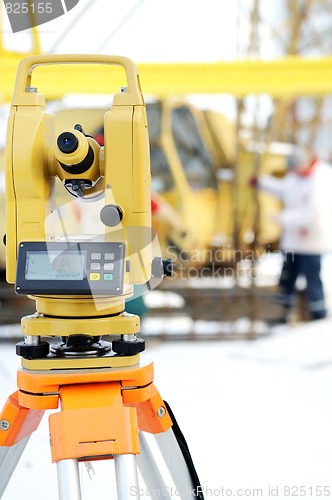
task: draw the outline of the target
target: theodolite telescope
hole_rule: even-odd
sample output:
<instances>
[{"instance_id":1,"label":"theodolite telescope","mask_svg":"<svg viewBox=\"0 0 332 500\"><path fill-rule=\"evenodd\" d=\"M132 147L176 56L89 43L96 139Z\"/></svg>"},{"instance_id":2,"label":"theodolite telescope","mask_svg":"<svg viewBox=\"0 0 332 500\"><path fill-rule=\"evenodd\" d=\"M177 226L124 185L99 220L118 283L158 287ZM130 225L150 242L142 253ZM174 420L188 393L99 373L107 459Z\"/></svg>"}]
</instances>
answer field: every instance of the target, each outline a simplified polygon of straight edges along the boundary
<instances>
[{"instance_id":1,"label":"theodolite telescope","mask_svg":"<svg viewBox=\"0 0 332 500\"><path fill-rule=\"evenodd\" d=\"M57 161L56 173L58 177L63 183L65 187L73 196L82 198L91 194L91 191L99 182L102 192L104 187L100 173L99 164L99 144L92 138L86 136L81 125L77 123L73 130L67 130L63 132L58 136L54 145L54 156ZM67 174L75 176L69 179Z\"/></svg>"}]
</instances>

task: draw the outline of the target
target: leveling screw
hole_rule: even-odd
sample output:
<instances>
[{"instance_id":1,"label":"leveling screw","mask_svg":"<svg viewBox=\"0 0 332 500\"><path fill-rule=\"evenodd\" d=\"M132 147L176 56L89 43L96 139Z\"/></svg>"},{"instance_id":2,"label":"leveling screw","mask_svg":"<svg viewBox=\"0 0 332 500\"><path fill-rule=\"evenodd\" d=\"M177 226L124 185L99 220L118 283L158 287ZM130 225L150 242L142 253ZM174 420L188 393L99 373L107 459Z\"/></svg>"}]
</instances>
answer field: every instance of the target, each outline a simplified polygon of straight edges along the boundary
<instances>
[{"instance_id":1,"label":"leveling screw","mask_svg":"<svg viewBox=\"0 0 332 500\"><path fill-rule=\"evenodd\" d=\"M4 431L6 431L10 428L10 424L8 420L1 420L0 423L0 429Z\"/></svg>"},{"instance_id":2,"label":"leveling screw","mask_svg":"<svg viewBox=\"0 0 332 500\"><path fill-rule=\"evenodd\" d=\"M161 418L165 416L166 414L166 410L162 405L157 411L157 415Z\"/></svg>"}]
</instances>

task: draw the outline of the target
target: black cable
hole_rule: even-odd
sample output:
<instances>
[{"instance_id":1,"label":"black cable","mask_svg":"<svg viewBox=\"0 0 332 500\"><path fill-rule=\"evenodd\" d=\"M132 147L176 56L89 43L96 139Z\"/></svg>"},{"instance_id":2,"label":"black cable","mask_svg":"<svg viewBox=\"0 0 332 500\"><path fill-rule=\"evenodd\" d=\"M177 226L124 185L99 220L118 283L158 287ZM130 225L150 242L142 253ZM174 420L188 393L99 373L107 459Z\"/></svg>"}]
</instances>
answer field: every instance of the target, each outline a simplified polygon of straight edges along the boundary
<instances>
[{"instance_id":1,"label":"black cable","mask_svg":"<svg viewBox=\"0 0 332 500\"><path fill-rule=\"evenodd\" d=\"M203 489L201 486L199 478L192 459L189 448L186 441L184 436L180 428L170 407L166 401L164 401L165 406L170 416L173 423L172 429L182 453L187 466L192 481L193 487L193 496L197 497L200 500L204 500Z\"/></svg>"}]
</instances>

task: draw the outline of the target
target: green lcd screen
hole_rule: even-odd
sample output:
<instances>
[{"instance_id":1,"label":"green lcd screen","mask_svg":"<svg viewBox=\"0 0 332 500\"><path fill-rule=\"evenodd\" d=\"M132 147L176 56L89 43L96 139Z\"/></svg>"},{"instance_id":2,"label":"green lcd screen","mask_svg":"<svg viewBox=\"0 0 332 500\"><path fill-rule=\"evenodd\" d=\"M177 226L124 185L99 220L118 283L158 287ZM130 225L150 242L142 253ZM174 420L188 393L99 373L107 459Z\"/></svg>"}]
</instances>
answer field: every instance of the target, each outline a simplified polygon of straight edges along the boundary
<instances>
[{"instance_id":1,"label":"green lcd screen","mask_svg":"<svg viewBox=\"0 0 332 500\"><path fill-rule=\"evenodd\" d=\"M81 252L75 251L67 251L63 252L59 251L28 251L26 259L25 276L25 280L59 280L63 281L70 280L83 280L86 276L86 251Z\"/></svg>"}]
</instances>

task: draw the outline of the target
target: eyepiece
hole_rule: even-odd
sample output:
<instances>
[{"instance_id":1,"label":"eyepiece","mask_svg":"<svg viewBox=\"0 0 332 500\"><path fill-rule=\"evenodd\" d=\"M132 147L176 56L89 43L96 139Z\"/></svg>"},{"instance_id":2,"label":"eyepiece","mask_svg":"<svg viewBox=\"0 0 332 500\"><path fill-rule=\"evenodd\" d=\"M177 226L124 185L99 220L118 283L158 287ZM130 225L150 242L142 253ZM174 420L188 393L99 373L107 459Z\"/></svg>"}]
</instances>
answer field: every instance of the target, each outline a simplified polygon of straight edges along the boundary
<instances>
[{"instance_id":1,"label":"eyepiece","mask_svg":"<svg viewBox=\"0 0 332 500\"><path fill-rule=\"evenodd\" d=\"M77 137L71 132L62 132L58 137L57 141L57 145L60 151L65 154L70 154L77 150L79 143Z\"/></svg>"}]
</instances>

